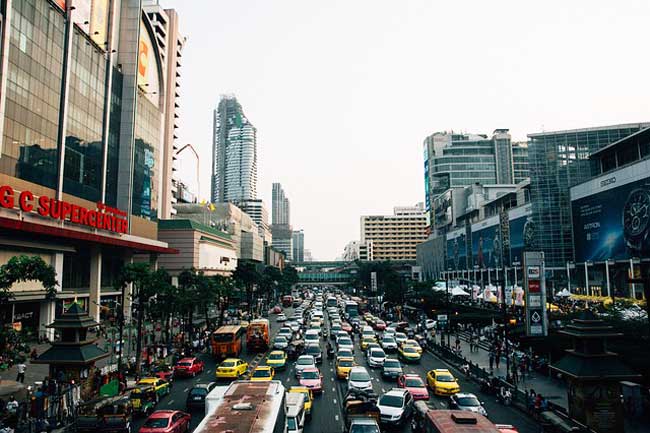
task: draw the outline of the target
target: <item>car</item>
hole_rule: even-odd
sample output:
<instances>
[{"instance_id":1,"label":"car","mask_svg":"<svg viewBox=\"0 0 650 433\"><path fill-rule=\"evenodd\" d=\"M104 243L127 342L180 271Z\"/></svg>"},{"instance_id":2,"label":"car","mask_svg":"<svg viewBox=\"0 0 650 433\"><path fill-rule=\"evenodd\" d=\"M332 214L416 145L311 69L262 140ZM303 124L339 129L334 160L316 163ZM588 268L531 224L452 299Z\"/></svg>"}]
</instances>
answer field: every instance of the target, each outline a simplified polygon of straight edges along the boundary
<instances>
[{"instance_id":1,"label":"car","mask_svg":"<svg viewBox=\"0 0 650 433\"><path fill-rule=\"evenodd\" d=\"M280 336L284 336L289 342L292 338L294 333L290 327L284 327L280 329L277 334L276 337Z\"/></svg>"},{"instance_id":2,"label":"car","mask_svg":"<svg viewBox=\"0 0 650 433\"><path fill-rule=\"evenodd\" d=\"M376 343L377 341L376 337L374 336L370 337L363 337L361 340L360 345L361 349L365 351L370 343Z\"/></svg>"},{"instance_id":3,"label":"car","mask_svg":"<svg viewBox=\"0 0 650 433\"><path fill-rule=\"evenodd\" d=\"M310 355L300 355L296 361L295 366L295 377L300 378L301 373L304 369L309 368L316 368L315 361L314 357Z\"/></svg>"},{"instance_id":4,"label":"car","mask_svg":"<svg viewBox=\"0 0 650 433\"><path fill-rule=\"evenodd\" d=\"M354 354L353 351L348 348L339 348L337 351L336 356L337 354L337 358L347 357L354 358Z\"/></svg>"},{"instance_id":5,"label":"car","mask_svg":"<svg viewBox=\"0 0 650 433\"><path fill-rule=\"evenodd\" d=\"M381 374L383 378L388 379L394 380L398 378L403 372L401 365L398 359L386 358L383 365Z\"/></svg>"},{"instance_id":6,"label":"car","mask_svg":"<svg viewBox=\"0 0 650 433\"><path fill-rule=\"evenodd\" d=\"M287 321L287 318L285 314L283 313L281 313L276 316L276 321L279 322L283 322Z\"/></svg>"},{"instance_id":7,"label":"car","mask_svg":"<svg viewBox=\"0 0 650 433\"><path fill-rule=\"evenodd\" d=\"M219 364L216 370L215 374L217 379L236 379L244 376L247 371L249 367L248 363L240 359L236 358L227 358Z\"/></svg>"},{"instance_id":8,"label":"car","mask_svg":"<svg viewBox=\"0 0 650 433\"><path fill-rule=\"evenodd\" d=\"M283 335L277 335L273 341L273 348L276 349L282 350L287 348L289 344L289 340Z\"/></svg>"},{"instance_id":9,"label":"car","mask_svg":"<svg viewBox=\"0 0 650 433\"><path fill-rule=\"evenodd\" d=\"M216 385L215 381L208 383L198 383L193 386L189 391L186 400L186 410L190 411L193 410L204 410L205 406L205 398Z\"/></svg>"},{"instance_id":10,"label":"car","mask_svg":"<svg viewBox=\"0 0 650 433\"><path fill-rule=\"evenodd\" d=\"M383 335L384 337L388 336L392 336L394 338L395 335L397 331L396 332L395 328L391 327L393 325L391 325L384 330Z\"/></svg>"},{"instance_id":11,"label":"car","mask_svg":"<svg viewBox=\"0 0 650 433\"><path fill-rule=\"evenodd\" d=\"M380 429L379 426L374 418L366 417L368 418L354 418L351 420L349 429L347 433L380 433Z\"/></svg>"},{"instance_id":12,"label":"car","mask_svg":"<svg viewBox=\"0 0 650 433\"><path fill-rule=\"evenodd\" d=\"M377 403L380 413L380 420L382 424L395 425L401 425L410 417L413 407L413 398L407 390L402 388L393 388L382 395L379 399Z\"/></svg>"},{"instance_id":13,"label":"car","mask_svg":"<svg viewBox=\"0 0 650 433\"><path fill-rule=\"evenodd\" d=\"M273 367L267 366L257 366L253 371L250 376L249 381L269 381L273 380L275 373Z\"/></svg>"},{"instance_id":14,"label":"car","mask_svg":"<svg viewBox=\"0 0 650 433\"><path fill-rule=\"evenodd\" d=\"M286 368L287 356L285 352L281 350L275 350L270 352L266 359L266 365L274 368L274 370L282 370Z\"/></svg>"},{"instance_id":15,"label":"car","mask_svg":"<svg viewBox=\"0 0 650 433\"><path fill-rule=\"evenodd\" d=\"M444 396L449 396L460 392L460 387L456 379L448 369L435 369L429 371L427 374L427 383L429 387L435 395Z\"/></svg>"},{"instance_id":16,"label":"car","mask_svg":"<svg viewBox=\"0 0 650 433\"><path fill-rule=\"evenodd\" d=\"M355 362L353 357L338 357L336 361L336 372L337 378L342 379L347 379L349 373L352 367L356 366Z\"/></svg>"},{"instance_id":17,"label":"car","mask_svg":"<svg viewBox=\"0 0 650 433\"><path fill-rule=\"evenodd\" d=\"M346 333L351 333L352 331L352 327L349 323L345 322L342 322L341 326L343 331L348 332Z\"/></svg>"},{"instance_id":18,"label":"car","mask_svg":"<svg viewBox=\"0 0 650 433\"><path fill-rule=\"evenodd\" d=\"M480 414L487 417L487 413L484 407L483 408L483 403L479 401L475 394L467 393L457 393L450 396L449 403L449 408L453 410L460 410L467 411Z\"/></svg>"},{"instance_id":19,"label":"car","mask_svg":"<svg viewBox=\"0 0 650 433\"><path fill-rule=\"evenodd\" d=\"M372 349L374 349L381 348L381 347L378 343L374 342L373 343L369 343L366 347L366 349L364 353L364 356L367 356Z\"/></svg>"},{"instance_id":20,"label":"car","mask_svg":"<svg viewBox=\"0 0 650 433\"><path fill-rule=\"evenodd\" d=\"M323 387L322 376L320 372L317 368L307 368L302 371L299 381L300 385L304 386L311 390L315 393L323 393Z\"/></svg>"},{"instance_id":21,"label":"car","mask_svg":"<svg viewBox=\"0 0 650 433\"><path fill-rule=\"evenodd\" d=\"M397 350L398 348L397 342L396 342L395 338L389 335L384 335L384 336L381 341L381 345L384 350L388 352L389 351L393 352Z\"/></svg>"},{"instance_id":22,"label":"car","mask_svg":"<svg viewBox=\"0 0 650 433\"><path fill-rule=\"evenodd\" d=\"M386 324L385 322L381 320L377 320L374 324L374 329L377 331L384 331L386 328Z\"/></svg>"},{"instance_id":23,"label":"car","mask_svg":"<svg viewBox=\"0 0 650 433\"><path fill-rule=\"evenodd\" d=\"M316 363L317 364L321 364L322 362L322 351L320 345L317 343L310 343L305 346L305 354L313 356Z\"/></svg>"},{"instance_id":24,"label":"car","mask_svg":"<svg viewBox=\"0 0 650 433\"><path fill-rule=\"evenodd\" d=\"M383 366L384 360L385 362L386 355L383 349L379 348L374 348L369 350L367 360L370 368Z\"/></svg>"},{"instance_id":25,"label":"car","mask_svg":"<svg viewBox=\"0 0 650 433\"><path fill-rule=\"evenodd\" d=\"M300 329L300 324L297 322L293 320L290 321L285 323L285 326L289 327L293 332L294 333L298 332Z\"/></svg>"},{"instance_id":26,"label":"car","mask_svg":"<svg viewBox=\"0 0 650 433\"><path fill-rule=\"evenodd\" d=\"M350 336L351 335L342 330L335 332L335 342L338 342L338 339L341 338L349 338Z\"/></svg>"},{"instance_id":27,"label":"car","mask_svg":"<svg viewBox=\"0 0 650 433\"><path fill-rule=\"evenodd\" d=\"M417 350L419 354L422 354L423 353L423 349L422 348L416 340L412 339L408 339L402 343L402 346L409 346L413 347Z\"/></svg>"},{"instance_id":28,"label":"car","mask_svg":"<svg viewBox=\"0 0 650 433\"><path fill-rule=\"evenodd\" d=\"M330 327L330 337L331 339L335 339L337 334L340 332L343 332L342 329L341 325L337 324L335 324Z\"/></svg>"},{"instance_id":29,"label":"car","mask_svg":"<svg viewBox=\"0 0 650 433\"><path fill-rule=\"evenodd\" d=\"M165 395L169 395L171 390L169 383L163 380L156 377L147 377L140 379L137 383L137 385L143 385L152 386L156 394L159 398Z\"/></svg>"},{"instance_id":30,"label":"car","mask_svg":"<svg viewBox=\"0 0 650 433\"><path fill-rule=\"evenodd\" d=\"M398 356L406 362L419 362L421 358L421 354L417 350L417 349L411 346L402 346L398 351Z\"/></svg>"},{"instance_id":31,"label":"car","mask_svg":"<svg viewBox=\"0 0 650 433\"><path fill-rule=\"evenodd\" d=\"M429 331L436 328L437 326L437 321L436 321L432 319L427 319L426 321L425 319L424 325L425 329Z\"/></svg>"},{"instance_id":32,"label":"car","mask_svg":"<svg viewBox=\"0 0 650 433\"><path fill-rule=\"evenodd\" d=\"M400 332L396 332L394 337L397 342L398 346L401 346L402 343L408 339L408 338L405 333Z\"/></svg>"},{"instance_id":33,"label":"car","mask_svg":"<svg viewBox=\"0 0 650 433\"><path fill-rule=\"evenodd\" d=\"M191 416L186 412L175 410L157 410L150 415L139 430L139 433L189 433L190 429Z\"/></svg>"},{"instance_id":34,"label":"car","mask_svg":"<svg viewBox=\"0 0 650 433\"><path fill-rule=\"evenodd\" d=\"M313 398L313 394L311 390L303 386L291 386L288 391L290 393L299 393L303 394L304 398L304 406L307 417L311 417L312 409Z\"/></svg>"},{"instance_id":35,"label":"car","mask_svg":"<svg viewBox=\"0 0 650 433\"><path fill-rule=\"evenodd\" d=\"M156 366L152 367L151 372L154 376L169 382L171 387L173 384L174 374L174 370L173 366L170 366L166 364L162 364L164 365Z\"/></svg>"},{"instance_id":36,"label":"car","mask_svg":"<svg viewBox=\"0 0 650 433\"><path fill-rule=\"evenodd\" d=\"M365 367L352 367L348 375L348 389L367 390L372 390L373 388L372 381L371 377Z\"/></svg>"},{"instance_id":37,"label":"car","mask_svg":"<svg viewBox=\"0 0 650 433\"><path fill-rule=\"evenodd\" d=\"M199 360L198 358L191 358L183 358L178 361L174 367L174 374L177 376L189 376L194 377L198 374L204 372L204 362Z\"/></svg>"},{"instance_id":38,"label":"car","mask_svg":"<svg viewBox=\"0 0 650 433\"><path fill-rule=\"evenodd\" d=\"M337 339L337 345L339 349L346 348L352 350L354 350L354 346L352 340L348 337L341 337Z\"/></svg>"},{"instance_id":39,"label":"car","mask_svg":"<svg viewBox=\"0 0 650 433\"><path fill-rule=\"evenodd\" d=\"M412 396L413 396L414 400L428 400L430 396L425 382L421 379L419 375L415 374L404 374L397 378L397 383L398 387L407 389Z\"/></svg>"},{"instance_id":40,"label":"car","mask_svg":"<svg viewBox=\"0 0 650 433\"><path fill-rule=\"evenodd\" d=\"M495 426L499 432L500 433L518 433L518 431L516 427L512 425L506 424L495 424Z\"/></svg>"}]
</instances>

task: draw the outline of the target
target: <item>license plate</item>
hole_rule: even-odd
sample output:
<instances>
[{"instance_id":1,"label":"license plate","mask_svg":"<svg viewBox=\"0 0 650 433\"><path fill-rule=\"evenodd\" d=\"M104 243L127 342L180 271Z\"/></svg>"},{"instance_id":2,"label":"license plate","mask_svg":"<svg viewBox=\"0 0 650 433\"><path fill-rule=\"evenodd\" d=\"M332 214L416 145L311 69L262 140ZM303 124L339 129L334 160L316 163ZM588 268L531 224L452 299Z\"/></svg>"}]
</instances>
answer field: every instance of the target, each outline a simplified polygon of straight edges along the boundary
<instances>
[{"instance_id":1,"label":"license plate","mask_svg":"<svg viewBox=\"0 0 650 433\"><path fill-rule=\"evenodd\" d=\"M194 400L201 400L201 397L200 396L196 396L195 395Z\"/></svg>"}]
</instances>

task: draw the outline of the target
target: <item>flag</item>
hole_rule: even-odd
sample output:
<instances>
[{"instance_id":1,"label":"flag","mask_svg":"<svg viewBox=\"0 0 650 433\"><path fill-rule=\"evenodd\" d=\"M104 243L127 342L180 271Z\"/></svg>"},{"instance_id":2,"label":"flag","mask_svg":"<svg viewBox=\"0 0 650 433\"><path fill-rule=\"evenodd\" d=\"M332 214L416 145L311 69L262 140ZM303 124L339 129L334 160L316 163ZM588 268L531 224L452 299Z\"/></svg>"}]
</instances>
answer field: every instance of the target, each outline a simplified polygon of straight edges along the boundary
<instances>
[{"instance_id":1,"label":"flag","mask_svg":"<svg viewBox=\"0 0 650 433\"><path fill-rule=\"evenodd\" d=\"M209 206L210 211L215 211L216 207L215 208L214 204L210 203Z\"/></svg>"},{"instance_id":2,"label":"flag","mask_svg":"<svg viewBox=\"0 0 650 433\"><path fill-rule=\"evenodd\" d=\"M201 206L205 206L206 204L206 200L202 199L204 200L201 200L200 204Z\"/></svg>"}]
</instances>

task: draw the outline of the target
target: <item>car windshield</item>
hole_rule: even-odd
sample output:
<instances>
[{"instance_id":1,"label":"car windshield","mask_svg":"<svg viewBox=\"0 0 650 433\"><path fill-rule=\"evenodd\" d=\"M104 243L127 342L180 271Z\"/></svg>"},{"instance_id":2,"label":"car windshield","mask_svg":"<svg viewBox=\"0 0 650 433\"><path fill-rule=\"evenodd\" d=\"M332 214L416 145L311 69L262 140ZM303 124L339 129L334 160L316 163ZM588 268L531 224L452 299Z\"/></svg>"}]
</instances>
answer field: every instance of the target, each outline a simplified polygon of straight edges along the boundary
<instances>
[{"instance_id":1,"label":"car windshield","mask_svg":"<svg viewBox=\"0 0 650 433\"><path fill-rule=\"evenodd\" d=\"M280 360L284 359L284 355L281 353L272 353L269 355L269 359L274 360Z\"/></svg>"},{"instance_id":2,"label":"car windshield","mask_svg":"<svg viewBox=\"0 0 650 433\"><path fill-rule=\"evenodd\" d=\"M270 375L270 370L260 370L258 369L254 371L252 377L269 377Z\"/></svg>"},{"instance_id":3,"label":"car windshield","mask_svg":"<svg viewBox=\"0 0 650 433\"><path fill-rule=\"evenodd\" d=\"M394 407L402 407L403 403L403 397L401 396L389 395L385 395L381 397L379 401L379 405L383 406Z\"/></svg>"},{"instance_id":4,"label":"car windshield","mask_svg":"<svg viewBox=\"0 0 650 433\"><path fill-rule=\"evenodd\" d=\"M390 337L386 337L381 340L385 343L394 343L396 342L394 338Z\"/></svg>"},{"instance_id":5,"label":"car windshield","mask_svg":"<svg viewBox=\"0 0 650 433\"><path fill-rule=\"evenodd\" d=\"M180 366L187 367L191 366L191 363L189 362L180 362L176 365Z\"/></svg>"},{"instance_id":6,"label":"car windshield","mask_svg":"<svg viewBox=\"0 0 650 433\"><path fill-rule=\"evenodd\" d=\"M301 377L304 379L318 379L319 377L319 372L317 371L304 371Z\"/></svg>"},{"instance_id":7,"label":"car windshield","mask_svg":"<svg viewBox=\"0 0 650 433\"><path fill-rule=\"evenodd\" d=\"M408 346L407 346L403 348L403 352L414 353L418 352L417 351L414 347Z\"/></svg>"},{"instance_id":8,"label":"car windshield","mask_svg":"<svg viewBox=\"0 0 650 433\"><path fill-rule=\"evenodd\" d=\"M339 345L352 345L352 343L350 339L348 338L340 338L339 341Z\"/></svg>"},{"instance_id":9,"label":"car windshield","mask_svg":"<svg viewBox=\"0 0 650 433\"><path fill-rule=\"evenodd\" d=\"M405 334L401 333L397 333L395 334L396 338L401 339L402 339L406 340L407 338Z\"/></svg>"},{"instance_id":10,"label":"car windshield","mask_svg":"<svg viewBox=\"0 0 650 433\"><path fill-rule=\"evenodd\" d=\"M286 342L287 340L287 338L283 336L280 336L276 337L275 341L278 342Z\"/></svg>"},{"instance_id":11,"label":"car windshield","mask_svg":"<svg viewBox=\"0 0 650 433\"><path fill-rule=\"evenodd\" d=\"M190 391L190 395L198 395L202 396L207 395L207 389L205 388L194 388Z\"/></svg>"},{"instance_id":12,"label":"car windshield","mask_svg":"<svg viewBox=\"0 0 650 433\"><path fill-rule=\"evenodd\" d=\"M370 377L368 373L364 371L355 371L357 372L352 372L349 377L351 381L371 381Z\"/></svg>"},{"instance_id":13,"label":"car windshield","mask_svg":"<svg viewBox=\"0 0 650 433\"><path fill-rule=\"evenodd\" d=\"M287 417L287 430L297 430L296 423L296 419L293 417Z\"/></svg>"},{"instance_id":14,"label":"car windshield","mask_svg":"<svg viewBox=\"0 0 650 433\"><path fill-rule=\"evenodd\" d=\"M370 356L376 358L381 358L385 357L385 353L381 350L372 350Z\"/></svg>"},{"instance_id":15,"label":"car windshield","mask_svg":"<svg viewBox=\"0 0 650 433\"><path fill-rule=\"evenodd\" d=\"M311 365L313 364L313 360L310 356L310 358L299 358L297 362L300 365Z\"/></svg>"},{"instance_id":16,"label":"car windshield","mask_svg":"<svg viewBox=\"0 0 650 433\"><path fill-rule=\"evenodd\" d=\"M380 431L376 425L372 425L370 424L366 425L362 425L356 424L358 425L353 425L350 430L350 433L380 433Z\"/></svg>"},{"instance_id":17,"label":"car windshield","mask_svg":"<svg viewBox=\"0 0 650 433\"><path fill-rule=\"evenodd\" d=\"M352 352L348 349L342 349L338 351L338 356L341 357L351 357L353 356Z\"/></svg>"},{"instance_id":18,"label":"car windshield","mask_svg":"<svg viewBox=\"0 0 650 433\"><path fill-rule=\"evenodd\" d=\"M343 360L339 361L339 366L342 367L352 367L353 365L353 361L351 360Z\"/></svg>"},{"instance_id":19,"label":"car windshield","mask_svg":"<svg viewBox=\"0 0 650 433\"><path fill-rule=\"evenodd\" d=\"M319 338L318 334L307 334L305 338L307 340L319 340Z\"/></svg>"},{"instance_id":20,"label":"car windshield","mask_svg":"<svg viewBox=\"0 0 650 433\"><path fill-rule=\"evenodd\" d=\"M393 360L386 360L384 363L384 368L399 368L401 367L399 361Z\"/></svg>"},{"instance_id":21,"label":"car windshield","mask_svg":"<svg viewBox=\"0 0 650 433\"><path fill-rule=\"evenodd\" d=\"M457 398L457 401L460 406L480 406L480 403L475 396L468 396L466 397L461 397Z\"/></svg>"},{"instance_id":22,"label":"car windshield","mask_svg":"<svg viewBox=\"0 0 650 433\"><path fill-rule=\"evenodd\" d=\"M316 354L320 353L320 348L317 346L307 346L306 351L309 354Z\"/></svg>"},{"instance_id":23,"label":"car windshield","mask_svg":"<svg viewBox=\"0 0 650 433\"><path fill-rule=\"evenodd\" d=\"M143 426L143 427L150 428L164 428L168 426L169 420L168 418L150 418L148 419L147 419Z\"/></svg>"},{"instance_id":24,"label":"car windshield","mask_svg":"<svg viewBox=\"0 0 650 433\"><path fill-rule=\"evenodd\" d=\"M436 380L440 382L454 382L454 377L448 374L439 374L438 376L437 374Z\"/></svg>"},{"instance_id":25,"label":"car windshield","mask_svg":"<svg viewBox=\"0 0 650 433\"><path fill-rule=\"evenodd\" d=\"M220 367L233 367L235 366L235 362L231 361L225 361L221 363Z\"/></svg>"},{"instance_id":26,"label":"car windshield","mask_svg":"<svg viewBox=\"0 0 650 433\"><path fill-rule=\"evenodd\" d=\"M408 387L422 387L424 386L423 381L419 378L407 378L405 381L405 386Z\"/></svg>"}]
</instances>

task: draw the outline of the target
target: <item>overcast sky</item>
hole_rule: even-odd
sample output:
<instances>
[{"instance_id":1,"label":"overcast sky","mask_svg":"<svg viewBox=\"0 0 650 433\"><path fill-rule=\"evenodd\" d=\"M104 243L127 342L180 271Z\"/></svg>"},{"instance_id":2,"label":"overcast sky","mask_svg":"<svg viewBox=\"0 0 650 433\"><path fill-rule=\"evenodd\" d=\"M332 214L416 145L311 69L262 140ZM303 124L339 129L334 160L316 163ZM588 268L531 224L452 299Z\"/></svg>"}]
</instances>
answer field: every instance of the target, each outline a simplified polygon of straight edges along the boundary
<instances>
[{"instance_id":1,"label":"overcast sky","mask_svg":"<svg viewBox=\"0 0 650 433\"><path fill-rule=\"evenodd\" d=\"M317 259L335 259L348 241L359 239L359 215L392 212L392 207L424 201L422 141L429 133L446 130L489 133L498 128L510 128L514 138L524 139L527 133L650 120L650 99L647 22L650 17L650 1L548 1L326 0L160 0L164 7L176 8L181 17L181 30L188 38L183 58L180 143L193 143L201 153L200 197L209 198L212 114L221 94L234 93L258 131L258 194L271 212L271 182L281 182L291 201L292 226L305 229L305 245ZM195 178L193 163L181 166L181 177Z\"/></svg>"}]
</instances>

